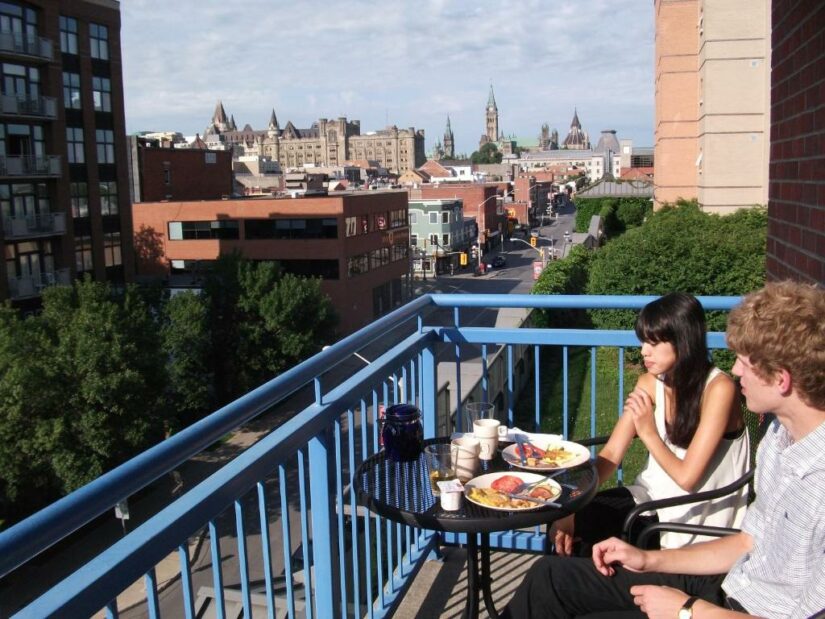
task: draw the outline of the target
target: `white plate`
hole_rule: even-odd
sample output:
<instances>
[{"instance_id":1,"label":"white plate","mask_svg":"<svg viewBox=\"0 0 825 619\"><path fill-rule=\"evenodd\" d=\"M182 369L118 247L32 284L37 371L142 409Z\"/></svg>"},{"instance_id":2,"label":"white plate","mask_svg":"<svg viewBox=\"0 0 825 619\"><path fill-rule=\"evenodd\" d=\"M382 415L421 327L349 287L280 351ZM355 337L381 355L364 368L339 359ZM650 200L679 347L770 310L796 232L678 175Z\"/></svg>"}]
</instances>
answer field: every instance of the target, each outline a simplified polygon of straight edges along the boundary
<instances>
[{"instance_id":1,"label":"white plate","mask_svg":"<svg viewBox=\"0 0 825 619\"><path fill-rule=\"evenodd\" d=\"M590 459L590 452L589 448L573 442L567 441L555 441L551 443L553 447L560 446L574 455L572 459L559 466L555 466L549 463L542 463L534 465L522 464L521 459L517 451L518 444L514 444L509 446L503 450L502 456L508 464L527 470L536 471L551 471L574 467L586 462ZM541 449L545 449L548 445L531 441L534 446Z\"/></svg>"},{"instance_id":2,"label":"white plate","mask_svg":"<svg viewBox=\"0 0 825 619\"><path fill-rule=\"evenodd\" d=\"M469 501L475 504L488 509L500 511L528 511L538 509L545 506L539 503L535 503L528 507L515 508L513 507L499 507L488 505L472 499L469 495L470 488L490 488L493 482L502 477L507 476L513 476L519 478L525 483L532 483L545 478L545 476L540 474L517 471L510 471L485 474L474 478L464 484L465 496ZM553 480L547 480L545 484L554 490L554 499L561 495L562 490L558 483Z\"/></svg>"}]
</instances>

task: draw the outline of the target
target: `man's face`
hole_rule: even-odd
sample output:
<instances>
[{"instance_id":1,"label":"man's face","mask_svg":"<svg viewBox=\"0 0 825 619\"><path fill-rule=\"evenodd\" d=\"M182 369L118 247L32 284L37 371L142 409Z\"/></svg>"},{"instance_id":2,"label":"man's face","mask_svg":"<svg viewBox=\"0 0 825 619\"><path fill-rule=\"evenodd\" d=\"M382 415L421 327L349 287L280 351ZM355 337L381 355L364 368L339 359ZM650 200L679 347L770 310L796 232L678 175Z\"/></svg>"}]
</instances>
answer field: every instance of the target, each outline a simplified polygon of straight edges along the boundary
<instances>
[{"instance_id":1,"label":"man's face","mask_svg":"<svg viewBox=\"0 0 825 619\"><path fill-rule=\"evenodd\" d=\"M741 390L745 398L748 409L758 414L773 412L781 394L776 381L769 379L764 379L757 374L748 357L744 355L737 355L735 364L732 369L732 373L739 378Z\"/></svg>"}]
</instances>

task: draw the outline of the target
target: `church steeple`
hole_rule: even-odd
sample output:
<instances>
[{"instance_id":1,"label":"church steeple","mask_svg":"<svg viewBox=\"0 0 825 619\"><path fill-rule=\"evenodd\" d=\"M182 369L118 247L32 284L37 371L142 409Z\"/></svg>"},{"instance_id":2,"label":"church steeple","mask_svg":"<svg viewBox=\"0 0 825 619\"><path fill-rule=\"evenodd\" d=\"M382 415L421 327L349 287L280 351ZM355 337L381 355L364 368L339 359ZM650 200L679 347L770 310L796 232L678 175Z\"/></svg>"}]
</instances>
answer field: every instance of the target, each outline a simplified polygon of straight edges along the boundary
<instances>
[{"instance_id":1,"label":"church steeple","mask_svg":"<svg viewBox=\"0 0 825 619\"><path fill-rule=\"evenodd\" d=\"M446 159L452 159L455 157L454 138L453 132L451 126L449 115L448 114L447 119L446 127L444 135L444 143L443 147Z\"/></svg>"},{"instance_id":2,"label":"church steeple","mask_svg":"<svg viewBox=\"0 0 825 619\"><path fill-rule=\"evenodd\" d=\"M496 106L492 82L490 85L490 90L488 98L487 106L488 110L497 110L497 104Z\"/></svg>"}]
</instances>

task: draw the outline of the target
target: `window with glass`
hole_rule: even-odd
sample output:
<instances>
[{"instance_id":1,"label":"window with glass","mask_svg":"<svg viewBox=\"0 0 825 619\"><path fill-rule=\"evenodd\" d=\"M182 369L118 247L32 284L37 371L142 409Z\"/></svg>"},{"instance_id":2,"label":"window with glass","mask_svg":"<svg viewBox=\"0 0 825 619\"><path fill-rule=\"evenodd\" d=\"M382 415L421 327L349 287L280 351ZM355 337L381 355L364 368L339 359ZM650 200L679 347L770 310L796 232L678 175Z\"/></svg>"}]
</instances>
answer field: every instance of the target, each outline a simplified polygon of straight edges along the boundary
<instances>
[{"instance_id":1,"label":"window with glass","mask_svg":"<svg viewBox=\"0 0 825 619\"><path fill-rule=\"evenodd\" d=\"M438 213L436 212L430 212L429 215L429 223L432 224L437 224L438 222Z\"/></svg>"},{"instance_id":2,"label":"window with glass","mask_svg":"<svg viewBox=\"0 0 825 619\"><path fill-rule=\"evenodd\" d=\"M274 239L333 239L338 238L337 225L337 220L333 218L303 218L301 219L248 219L244 220L245 238L251 240Z\"/></svg>"},{"instance_id":3,"label":"window with glass","mask_svg":"<svg viewBox=\"0 0 825 619\"><path fill-rule=\"evenodd\" d=\"M16 47L28 51L31 42L37 34L37 13L32 9L8 2L0 2L0 31L10 35Z\"/></svg>"},{"instance_id":4,"label":"window with glass","mask_svg":"<svg viewBox=\"0 0 825 619\"><path fill-rule=\"evenodd\" d=\"M68 109L81 109L80 74L68 72L63 72L63 89L64 107Z\"/></svg>"},{"instance_id":5,"label":"window with glass","mask_svg":"<svg viewBox=\"0 0 825 619\"><path fill-rule=\"evenodd\" d=\"M412 247L416 247L418 243L418 235L416 234L411 234L410 239L410 244Z\"/></svg>"},{"instance_id":6,"label":"window with glass","mask_svg":"<svg viewBox=\"0 0 825 619\"><path fill-rule=\"evenodd\" d=\"M111 112L111 81L107 78L92 76L92 84L94 107L95 111L102 112Z\"/></svg>"},{"instance_id":7,"label":"window with glass","mask_svg":"<svg viewBox=\"0 0 825 619\"><path fill-rule=\"evenodd\" d=\"M67 153L67 159L70 164L80 164L85 163L84 144L84 136L83 129L79 127L66 127Z\"/></svg>"},{"instance_id":8,"label":"window with glass","mask_svg":"<svg viewBox=\"0 0 825 619\"><path fill-rule=\"evenodd\" d=\"M410 212L409 215L409 225L413 225L417 224L417 213L415 212Z\"/></svg>"},{"instance_id":9,"label":"window with glass","mask_svg":"<svg viewBox=\"0 0 825 619\"><path fill-rule=\"evenodd\" d=\"M197 240L216 239L231 240L239 238L239 224L238 220L216 220L214 221L197 221L169 222L168 227L170 240Z\"/></svg>"},{"instance_id":10,"label":"window with glass","mask_svg":"<svg viewBox=\"0 0 825 619\"><path fill-rule=\"evenodd\" d=\"M447 247L451 246L450 245L450 235L448 234L442 234L442 238L441 242L442 246Z\"/></svg>"},{"instance_id":11,"label":"window with glass","mask_svg":"<svg viewBox=\"0 0 825 619\"><path fill-rule=\"evenodd\" d=\"M92 272L94 268L93 257L93 249L91 236L85 235L77 235L75 238L75 263L77 274L88 272Z\"/></svg>"},{"instance_id":12,"label":"window with glass","mask_svg":"<svg viewBox=\"0 0 825 619\"><path fill-rule=\"evenodd\" d=\"M346 237L351 237L357 234L357 217L346 217L345 220L345 233Z\"/></svg>"},{"instance_id":13,"label":"window with glass","mask_svg":"<svg viewBox=\"0 0 825 619\"><path fill-rule=\"evenodd\" d=\"M122 264L121 236L121 232L112 232L103 234L104 263L106 267L118 266Z\"/></svg>"},{"instance_id":14,"label":"window with glass","mask_svg":"<svg viewBox=\"0 0 825 619\"><path fill-rule=\"evenodd\" d=\"M441 213L441 223L444 224L449 224L450 222L450 215L449 211L445 211Z\"/></svg>"},{"instance_id":15,"label":"window with glass","mask_svg":"<svg viewBox=\"0 0 825 619\"><path fill-rule=\"evenodd\" d=\"M1 63L0 68L2 72L2 94L10 96L14 96L18 99L18 111L40 111L35 106L39 103L38 99L40 95L40 77L38 68L9 63Z\"/></svg>"},{"instance_id":16,"label":"window with glass","mask_svg":"<svg viewBox=\"0 0 825 619\"><path fill-rule=\"evenodd\" d=\"M108 29L106 26L93 23L89 23L90 49L91 57L95 59L105 60L109 60L108 37Z\"/></svg>"},{"instance_id":17,"label":"window with glass","mask_svg":"<svg viewBox=\"0 0 825 619\"><path fill-rule=\"evenodd\" d=\"M438 247L438 235L436 234L430 234L429 239L430 244L434 247Z\"/></svg>"},{"instance_id":18,"label":"window with glass","mask_svg":"<svg viewBox=\"0 0 825 619\"><path fill-rule=\"evenodd\" d=\"M96 132L97 154L97 160L99 164L111 164L115 163L114 150L114 135L112 130L97 129Z\"/></svg>"},{"instance_id":19,"label":"window with glass","mask_svg":"<svg viewBox=\"0 0 825 619\"><path fill-rule=\"evenodd\" d=\"M101 215L117 215L119 211L118 205L117 184L115 181L108 181L104 182L100 182L100 195Z\"/></svg>"},{"instance_id":20,"label":"window with glass","mask_svg":"<svg viewBox=\"0 0 825 619\"><path fill-rule=\"evenodd\" d=\"M403 227L406 225L405 214L405 209L390 210L390 224L391 228Z\"/></svg>"},{"instance_id":21,"label":"window with glass","mask_svg":"<svg viewBox=\"0 0 825 619\"><path fill-rule=\"evenodd\" d=\"M361 254L359 255L348 257L348 277L351 277L369 272L369 258L368 254Z\"/></svg>"},{"instance_id":22,"label":"window with glass","mask_svg":"<svg viewBox=\"0 0 825 619\"><path fill-rule=\"evenodd\" d=\"M78 24L75 18L60 16L59 20L60 36L60 48L62 53L73 54L78 54Z\"/></svg>"},{"instance_id":23,"label":"window with glass","mask_svg":"<svg viewBox=\"0 0 825 619\"><path fill-rule=\"evenodd\" d=\"M70 184L70 200L72 215L74 218L89 217L88 201L88 185L84 182L74 182Z\"/></svg>"}]
</instances>

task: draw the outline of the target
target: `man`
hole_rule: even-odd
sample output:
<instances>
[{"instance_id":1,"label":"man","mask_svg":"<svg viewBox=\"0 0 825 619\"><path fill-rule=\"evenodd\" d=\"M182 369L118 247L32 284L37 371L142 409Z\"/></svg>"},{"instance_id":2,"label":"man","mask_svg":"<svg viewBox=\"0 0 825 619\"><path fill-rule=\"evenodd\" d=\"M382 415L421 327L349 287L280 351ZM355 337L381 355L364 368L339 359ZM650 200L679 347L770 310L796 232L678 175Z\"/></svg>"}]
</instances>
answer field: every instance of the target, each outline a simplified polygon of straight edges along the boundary
<instances>
[{"instance_id":1,"label":"man","mask_svg":"<svg viewBox=\"0 0 825 619\"><path fill-rule=\"evenodd\" d=\"M804 618L822 613L825 608L825 290L797 283L775 283L747 296L731 313L728 322L728 344L738 357L732 371L738 378L749 409L756 413L774 413L775 417L760 444L757 456L755 501L748 509L739 534L674 550L643 551L612 537L594 546L592 560L546 557L535 564L504 612L503 617L644 617L671 619L698 619L746 616Z\"/></svg>"}]
</instances>

